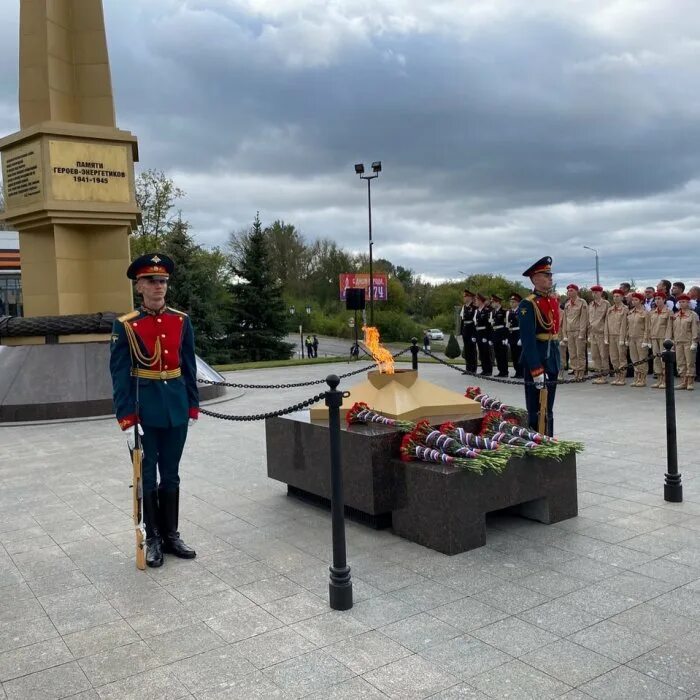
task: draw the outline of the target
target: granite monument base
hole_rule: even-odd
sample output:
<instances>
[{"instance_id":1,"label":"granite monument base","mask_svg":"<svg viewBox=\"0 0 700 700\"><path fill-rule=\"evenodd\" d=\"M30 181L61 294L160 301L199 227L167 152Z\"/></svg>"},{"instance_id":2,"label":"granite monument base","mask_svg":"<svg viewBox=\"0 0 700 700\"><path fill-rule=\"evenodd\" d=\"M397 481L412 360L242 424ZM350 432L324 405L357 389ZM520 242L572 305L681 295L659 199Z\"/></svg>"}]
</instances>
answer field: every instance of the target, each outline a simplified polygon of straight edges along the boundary
<instances>
[{"instance_id":1,"label":"granite monument base","mask_svg":"<svg viewBox=\"0 0 700 700\"><path fill-rule=\"evenodd\" d=\"M341 453L346 511L352 518L376 527L392 526L397 535L447 554L456 554L485 544L485 515L490 512L514 506L523 517L551 523L577 516L576 460L574 452L559 461L531 456L512 458L504 472L479 475L457 468L420 462L402 462L397 457L402 436L395 428L378 424L346 426L341 426ZM267 464L268 476L287 484L289 494L323 505L330 503L330 469L328 425L326 421L311 421L307 411L266 420ZM452 420L467 430L479 430L480 419ZM442 417L433 424L441 423L450 418Z\"/></svg>"}]
</instances>

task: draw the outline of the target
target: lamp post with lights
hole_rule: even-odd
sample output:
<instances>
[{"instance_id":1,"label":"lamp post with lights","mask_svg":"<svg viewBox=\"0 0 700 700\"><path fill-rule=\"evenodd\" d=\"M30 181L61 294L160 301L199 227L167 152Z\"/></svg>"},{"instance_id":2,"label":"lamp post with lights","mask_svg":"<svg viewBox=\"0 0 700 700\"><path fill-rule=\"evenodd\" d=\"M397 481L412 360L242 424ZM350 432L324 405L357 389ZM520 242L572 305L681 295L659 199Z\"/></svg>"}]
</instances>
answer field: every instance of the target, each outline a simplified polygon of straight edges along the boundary
<instances>
[{"instance_id":1,"label":"lamp post with lights","mask_svg":"<svg viewBox=\"0 0 700 700\"><path fill-rule=\"evenodd\" d=\"M373 317L374 285L373 276L373 256L372 225L371 202L371 180L378 178L379 174L382 170L382 166L381 161L376 161L371 164L373 174L369 175L365 175L365 168L363 163L355 164L355 173L359 175L361 179L366 180L368 188L368 210L369 232L369 298L370 320L370 326L374 326Z\"/></svg>"}]
</instances>

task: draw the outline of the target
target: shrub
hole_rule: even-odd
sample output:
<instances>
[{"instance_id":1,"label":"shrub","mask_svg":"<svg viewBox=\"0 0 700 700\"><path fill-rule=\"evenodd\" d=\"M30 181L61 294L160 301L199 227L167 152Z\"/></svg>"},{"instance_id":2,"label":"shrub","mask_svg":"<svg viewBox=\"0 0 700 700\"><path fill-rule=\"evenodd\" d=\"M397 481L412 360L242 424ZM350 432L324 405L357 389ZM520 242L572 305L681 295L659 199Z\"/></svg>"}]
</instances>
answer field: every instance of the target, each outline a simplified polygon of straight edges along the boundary
<instances>
[{"instance_id":1,"label":"shrub","mask_svg":"<svg viewBox=\"0 0 700 700\"><path fill-rule=\"evenodd\" d=\"M461 353L460 347L454 334L451 333L445 350L445 355L449 358L453 359L459 357Z\"/></svg>"}]
</instances>

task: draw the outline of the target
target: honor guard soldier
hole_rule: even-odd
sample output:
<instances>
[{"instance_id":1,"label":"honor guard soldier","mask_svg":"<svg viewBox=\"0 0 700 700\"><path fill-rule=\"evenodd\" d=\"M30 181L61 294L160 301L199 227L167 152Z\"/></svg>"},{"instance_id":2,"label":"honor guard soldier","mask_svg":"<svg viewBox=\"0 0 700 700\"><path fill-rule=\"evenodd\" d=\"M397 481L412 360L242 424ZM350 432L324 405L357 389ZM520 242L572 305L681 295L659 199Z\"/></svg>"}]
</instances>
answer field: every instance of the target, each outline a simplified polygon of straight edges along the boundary
<instances>
[{"instance_id":1,"label":"honor guard soldier","mask_svg":"<svg viewBox=\"0 0 700 700\"><path fill-rule=\"evenodd\" d=\"M506 323L506 310L501 307L502 298L496 295L491 295L492 308L491 315L492 335L492 339L496 363L498 370L498 377L508 377L508 331Z\"/></svg>"},{"instance_id":2,"label":"honor guard soldier","mask_svg":"<svg viewBox=\"0 0 700 700\"><path fill-rule=\"evenodd\" d=\"M507 313L506 318L506 323L508 331L508 340L511 354L511 358L515 372L513 378L523 378L522 369L520 360L521 352L521 343L518 312L518 307L523 298L519 294L513 293L510 297L510 308Z\"/></svg>"},{"instance_id":3,"label":"honor guard soldier","mask_svg":"<svg viewBox=\"0 0 700 700\"><path fill-rule=\"evenodd\" d=\"M663 345L664 341L672 338L673 334L673 313L667 305L666 294L662 291L657 291L654 296L655 306L654 310L649 313L649 337L652 347L652 352L654 356L654 373L656 376L656 382L650 386L654 388L662 389L666 387L664 363L661 357L657 355L665 350Z\"/></svg>"},{"instance_id":4,"label":"honor guard soldier","mask_svg":"<svg viewBox=\"0 0 700 700\"><path fill-rule=\"evenodd\" d=\"M546 255L525 271L522 275L530 278L534 287L534 292L519 303L518 312L522 347L521 362L525 383L525 395L529 427L534 430L538 430L539 402L539 392L545 388L545 381L548 389L546 431L547 435L553 436L553 408L560 363L558 334L560 323L560 311L557 297L552 292L552 258Z\"/></svg>"},{"instance_id":5,"label":"honor guard soldier","mask_svg":"<svg viewBox=\"0 0 700 700\"><path fill-rule=\"evenodd\" d=\"M460 311L460 332L463 342L466 371L472 373L476 373L477 369L477 343L475 327L475 315L476 309L474 305L474 294L467 289L463 290L463 305Z\"/></svg>"},{"instance_id":6,"label":"honor guard soldier","mask_svg":"<svg viewBox=\"0 0 700 700\"><path fill-rule=\"evenodd\" d=\"M609 367L609 357L608 346L605 342L606 317L611 304L603 296L603 286L595 285L590 288L594 299L588 306L589 326L589 340L591 347L593 365L598 372L608 373ZM594 384L607 384L607 379L605 375L592 380Z\"/></svg>"},{"instance_id":7,"label":"honor guard soldier","mask_svg":"<svg viewBox=\"0 0 700 700\"><path fill-rule=\"evenodd\" d=\"M490 311L486 305L486 297L478 293L475 298L476 309L474 317L479 360L482 368L482 375L492 376L493 370L493 366L491 354L492 344L492 332L490 320Z\"/></svg>"},{"instance_id":8,"label":"honor guard soldier","mask_svg":"<svg viewBox=\"0 0 700 700\"><path fill-rule=\"evenodd\" d=\"M567 295L568 299L564 307L564 313L562 319L562 342L566 344L568 348L570 366L576 379L582 380L585 374L586 360L586 343L588 327L588 306L586 301L579 297L579 287L574 283L567 285Z\"/></svg>"},{"instance_id":9,"label":"honor guard soldier","mask_svg":"<svg viewBox=\"0 0 700 700\"><path fill-rule=\"evenodd\" d=\"M199 409L193 329L187 314L164 305L168 282L174 268L174 262L164 254L148 254L133 260L127 271L128 278L135 281L135 289L144 299L139 308L118 318L113 325L110 363L115 411L120 427L126 433L129 447L133 449L136 429L142 435L143 459L143 517L146 530L147 564L153 568L163 564L163 552L187 559L195 558L196 552L181 540L178 530L179 500L179 464L189 428L198 419Z\"/></svg>"},{"instance_id":10,"label":"honor guard soldier","mask_svg":"<svg viewBox=\"0 0 700 700\"><path fill-rule=\"evenodd\" d=\"M646 358L650 347L649 336L649 322L648 313L644 305L645 295L639 292L633 292L630 297L631 308L627 316L627 335L626 340L629 350L632 363L636 363ZM631 386L646 388L647 364L634 364L634 379Z\"/></svg>"},{"instance_id":11,"label":"honor guard soldier","mask_svg":"<svg viewBox=\"0 0 700 700\"><path fill-rule=\"evenodd\" d=\"M675 345L677 364L681 382L676 388L688 390L694 390L696 353L699 332L698 315L690 307L690 296L684 293L677 295L677 302L679 310L675 315L673 322L673 338Z\"/></svg>"},{"instance_id":12,"label":"honor guard soldier","mask_svg":"<svg viewBox=\"0 0 700 700\"><path fill-rule=\"evenodd\" d=\"M627 358L626 344L627 334L627 323L628 309L624 302L625 295L623 289L616 289L612 291L613 303L606 316L606 333L605 342L608 347L610 359L615 377L611 384L615 386L624 386L626 373L625 367Z\"/></svg>"}]
</instances>

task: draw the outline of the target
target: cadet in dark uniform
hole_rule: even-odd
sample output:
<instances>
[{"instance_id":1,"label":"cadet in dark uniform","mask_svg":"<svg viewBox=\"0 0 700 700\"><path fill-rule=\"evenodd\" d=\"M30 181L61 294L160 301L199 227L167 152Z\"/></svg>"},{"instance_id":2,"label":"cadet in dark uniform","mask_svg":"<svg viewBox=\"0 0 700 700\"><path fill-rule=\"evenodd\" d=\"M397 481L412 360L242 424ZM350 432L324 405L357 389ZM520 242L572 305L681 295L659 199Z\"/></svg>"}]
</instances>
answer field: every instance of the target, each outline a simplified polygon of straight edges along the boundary
<instances>
[{"instance_id":1,"label":"cadet in dark uniform","mask_svg":"<svg viewBox=\"0 0 700 700\"><path fill-rule=\"evenodd\" d=\"M498 371L498 377L508 377L508 332L506 322L506 310L501 307L502 299L496 295L491 296L492 305L491 320L493 337L492 338L495 358Z\"/></svg>"},{"instance_id":2,"label":"cadet in dark uniform","mask_svg":"<svg viewBox=\"0 0 700 700\"><path fill-rule=\"evenodd\" d=\"M474 304L474 294L467 289L463 290L463 305L460 311L460 332L463 342L465 362L467 372L476 373L477 369L477 344L474 318L476 310Z\"/></svg>"},{"instance_id":3,"label":"cadet in dark uniform","mask_svg":"<svg viewBox=\"0 0 700 700\"><path fill-rule=\"evenodd\" d=\"M482 369L481 374L491 376L493 372L493 366L491 354L492 344L492 330L490 320L490 311L486 305L486 299L482 294L477 294L475 298L476 309L474 317L479 359Z\"/></svg>"},{"instance_id":4,"label":"cadet in dark uniform","mask_svg":"<svg viewBox=\"0 0 700 700\"><path fill-rule=\"evenodd\" d=\"M521 360L525 382L525 394L529 428L536 430L538 426L539 402L539 393L547 381L548 397L546 434L553 436L553 410L556 388L556 381L560 366L559 342L557 337L560 323L560 311L557 297L552 292L552 284L551 257L545 256L525 271L522 275L530 278L535 289L533 293L520 302L518 309L522 347Z\"/></svg>"},{"instance_id":5,"label":"cadet in dark uniform","mask_svg":"<svg viewBox=\"0 0 700 700\"><path fill-rule=\"evenodd\" d=\"M127 433L127 443L133 448L136 428L142 433L143 459L143 507L147 549L146 563L154 568L163 564L163 551L185 559L195 558L196 552L181 540L178 530L179 502L179 464L189 428L198 419L199 409L193 329L187 314L165 306L165 298L169 277L175 267L172 260L163 254L147 254L133 261L127 272L129 279L135 280L135 290L143 296L143 304L136 310L122 316L115 321L112 332L110 365L115 411L120 427ZM139 408L136 415L136 381L138 385Z\"/></svg>"},{"instance_id":6,"label":"cadet in dark uniform","mask_svg":"<svg viewBox=\"0 0 700 700\"><path fill-rule=\"evenodd\" d=\"M522 301L522 297L518 293L513 293L510 297L510 303L511 307L506 314L506 324L508 331L508 339L513 366L515 371L514 378L523 378L522 369L520 360L521 354L521 343L518 312L518 304Z\"/></svg>"}]
</instances>

